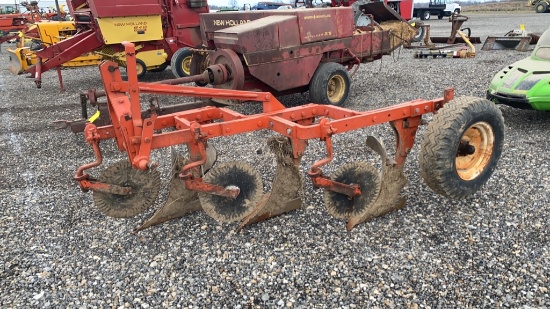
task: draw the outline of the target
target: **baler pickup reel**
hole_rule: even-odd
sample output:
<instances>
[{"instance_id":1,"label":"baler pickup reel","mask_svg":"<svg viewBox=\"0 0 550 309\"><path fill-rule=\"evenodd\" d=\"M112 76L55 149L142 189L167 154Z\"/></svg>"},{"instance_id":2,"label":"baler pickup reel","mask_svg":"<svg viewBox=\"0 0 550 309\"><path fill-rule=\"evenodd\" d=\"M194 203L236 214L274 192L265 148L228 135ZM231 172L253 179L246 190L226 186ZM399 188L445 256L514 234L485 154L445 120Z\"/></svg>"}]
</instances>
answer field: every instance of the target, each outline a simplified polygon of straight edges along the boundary
<instances>
[{"instance_id":1,"label":"baler pickup reel","mask_svg":"<svg viewBox=\"0 0 550 309\"><path fill-rule=\"evenodd\" d=\"M211 217L220 222L240 222L239 228L299 208L302 201L302 179L298 166L310 140L317 139L325 144L326 154L312 165L307 173L315 188L323 188L327 211L334 216L347 222L347 231L362 222L405 206L405 198L400 194L407 181L403 173L405 161L414 144L415 136L424 114L438 112L427 130L427 138L423 140L421 159L422 174L429 186L437 192L450 197L460 198L473 193L489 178L501 153L503 132L502 116L494 105L488 100L469 97L453 100L453 90L446 90L443 97L435 100L416 100L372 111L360 112L330 105L310 104L286 109L271 93L156 84L138 83L135 68L135 52L133 44L125 43L128 67L128 81L123 81L117 64L109 61L102 63L100 69L106 92L109 115L112 124L99 127L91 123L87 124L83 134L94 150L96 161L78 168L75 177L83 191L92 190L94 203L104 214L115 217L129 217L137 215L153 205L160 191L161 180L157 165L151 158L151 150L186 144L189 156L172 155L173 169L169 195L165 204L148 220L136 230L141 230L194 211L203 210ZM241 161L216 163L217 156L215 150L209 143L213 138L233 135L268 129L276 134L268 140L268 146L275 155L277 164L271 192L263 193L262 175L251 164ZM329 176L321 170L333 161L333 135L388 122L393 127L397 146L394 159L389 158L381 141L371 136L366 138L366 144L380 156L383 164L381 172L365 160L345 163ZM263 109L262 114L244 115L230 109L210 106L162 115L152 112L143 119L139 98L140 93L148 93L261 102ZM95 181L85 171L102 163L102 153L98 144L105 139L115 139L117 146L128 155L128 159L110 166Z\"/></svg>"}]
</instances>

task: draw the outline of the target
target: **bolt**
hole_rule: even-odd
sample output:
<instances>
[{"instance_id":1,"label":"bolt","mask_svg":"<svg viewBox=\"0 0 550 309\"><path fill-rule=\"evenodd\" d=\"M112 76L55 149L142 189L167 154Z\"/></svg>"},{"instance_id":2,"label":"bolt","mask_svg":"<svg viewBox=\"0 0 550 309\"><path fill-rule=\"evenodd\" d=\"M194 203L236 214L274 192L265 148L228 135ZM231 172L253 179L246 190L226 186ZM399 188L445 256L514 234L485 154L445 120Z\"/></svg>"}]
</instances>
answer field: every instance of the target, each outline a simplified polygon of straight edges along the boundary
<instances>
[{"instance_id":1,"label":"bolt","mask_svg":"<svg viewBox=\"0 0 550 309\"><path fill-rule=\"evenodd\" d=\"M144 142L145 140L145 143L150 143L150 139L149 138L145 138Z\"/></svg>"},{"instance_id":2,"label":"bolt","mask_svg":"<svg viewBox=\"0 0 550 309\"><path fill-rule=\"evenodd\" d=\"M420 111L420 109L419 108L415 108L415 110L414 110L417 115Z\"/></svg>"},{"instance_id":3,"label":"bolt","mask_svg":"<svg viewBox=\"0 0 550 309\"><path fill-rule=\"evenodd\" d=\"M424 108L425 111L428 111L429 109L430 108L426 105Z\"/></svg>"},{"instance_id":4,"label":"bolt","mask_svg":"<svg viewBox=\"0 0 550 309\"><path fill-rule=\"evenodd\" d=\"M213 131L212 130L208 130L208 134L211 135L213 134Z\"/></svg>"},{"instance_id":5,"label":"bolt","mask_svg":"<svg viewBox=\"0 0 550 309\"><path fill-rule=\"evenodd\" d=\"M378 118L377 120L377 117L373 117L372 120L372 122L377 122Z\"/></svg>"},{"instance_id":6,"label":"bolt","mask_svg":"<svg viewBox=\"0 0 550 309\"><path fill-rule=\"evenodd\" d=\"M162 123L163 126L166 126L167 125L167 121L165 120L163 120Z\"/></svg>"},{"instance_id":7,"label":"bolt","mask_svg":"<svg viewBox=\"0 0 550 309\"><path fill-rule=\"evenodd\" d=\"M269 124L270 127L273 127L273 122L270 121Z\"/></svg>"},{"instance_id":8,"label":"bolt","mask_svg":"<svg viewBox=\"0 0 550 309\"><path fill-rule=\"evenodd\" d=\"M138 144L139 142L139 140L137 138L133 138L132 141L133 144Z\"/></svg>"},{"instance_id":9,"label":"bolt","mask_svg":"<svg viewBox=\"0 0 550 309\"><path fill-rule=\"evenodd\" d=\"M202 116L201 118L201 115L197 115L196 118L197 120L201 120Z\"/></svg>"},{"instance_id":10,"label":"bolt","mask_svg":"<svg viewBox=\"0 0 550 309\"><path fill-rule=\"evenodd\" d=\"M146 126L151 126L152 124L152 120L151 122L150 120L146 122Z\"/></svg>"},{"instance_id":11,"label":"bolt","mask_svg":"<svg viewBox=\"0 0 550 309\"><path fill-rule=\"evenodd\" d=\"M121 99L118 99L118 103L124 103L124 99L123 98L119 98Z\"/></svg>"},{"instance_id":12,"label":"bolt","mask_svg":"<svg viewBox=\"0 0 550 309\"><path fill-rule=\"evenodd\" d=\"M286 132L288 133L286 134L291 134L292 132L293 131L289 128L287 128Z\"/></svg>"},{"instance_id":13,"label":"bolt","mask_svg":"<svg viewBox=\"0 0 550 309\"><path fill-rule=\"evenodd\" d=\"M227 132L230 132L231 129L228 127L224 130Z\"/></svg>"},{"instance_id":14,"label":"bolt","mask_svg":"<svg viewBox=\"0 0 550 309\"><path fill-rule=\"evenodd\" d=\"M262 121L258 121L257 125L258 127L262 127L263 126L263 122Z\"/></svg>"},{"instance_id":15,"label":"bolt","mask_svg":"<svg viewBox=\"0 0 550 309\"><path fill-rule=\"evenodd\" d=\"M121 87L119 83L115 83L114 85L113 83L113 88L115 91L119 91L121 88Z\"/></svg>"},{"instance_id":16,"label":"bolt","mask_svg":"<svg viewBox=\"0 0 550 309\"><path fill-rule=\"evenodd\" d=\"M291 119L295 119L295 115L293 114L291 114L290 117Z\"/></svg>"},{"instance_id":17,"label":"bolt","mask_svg":"<svg viewBox=\"0 0 550 309\"><path fill-rule=\"evenodd\" d=\"M270 95L268 93L265 97L266 100L269 100L270 99Z\"/></svg>"}]
</instances>

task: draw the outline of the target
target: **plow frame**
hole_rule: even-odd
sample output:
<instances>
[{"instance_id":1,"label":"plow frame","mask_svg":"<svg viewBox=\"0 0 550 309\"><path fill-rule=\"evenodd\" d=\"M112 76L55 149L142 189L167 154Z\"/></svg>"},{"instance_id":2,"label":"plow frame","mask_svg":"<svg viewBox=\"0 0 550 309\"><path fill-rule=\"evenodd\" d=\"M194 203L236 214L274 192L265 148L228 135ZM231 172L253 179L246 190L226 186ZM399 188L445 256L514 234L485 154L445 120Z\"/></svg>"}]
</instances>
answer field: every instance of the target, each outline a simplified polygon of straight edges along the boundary
<instances>
[{"instance_id":1,"label":"plow frame","mask_svg":"<svg viewBox=\"0 0 550 309\"><path fill-rule=\"evenodd\" d=\"M99 146L100 141L115 138L118 148L127 153L129 161L135 169L148 170L158 165L150 159L151 150L187 143L189 150L189 163L182 168L179 175L187 189L229 197L237 196L239 191L216 186L202 182L202 177L196 177L199 168L206 160L206 147L208 139L261 130L269 130L274 131L290 139L292 147L292 158L298 164L310 139L318 139L324 142L326 147L326 157L314 163L308 173L315 186L341 193L351 197L362 194L357 186L339 183L324 176L320 168L333 160L332 136L338 134L388 122L394 130L396 137L396 153L392 165L402 167L413 146L417 130L422 123L422 114L435 113L454 97L454 91L450 89L444 90L444 97L433 100L415 100L384 108L363 112L327 105L309 104L292 108L285 108L271 93L193 87L163 84L140 83L137 79L135 49L133 44L124 42L128 65L127 69L128 81L123 81L117 63L106 61L99 65L108 100L108 107L112 125L98 127L93 124L87 124L84 133L86 139L93 149L97 161L79 167L74 177L79 183L82 190L95 190L117 194L130 194L128 188L101 183L91 180L85 170L102 164L102 155ZM150 117L143 119L140 104L139 93L230 99L245 101L260 101L263 105L263 113L251 115L244 115L226 108L206 107L173 113L159 116L151 109ZM176 129L168 132L161 131L170 128Z\"/></svg>"}]
</instances>

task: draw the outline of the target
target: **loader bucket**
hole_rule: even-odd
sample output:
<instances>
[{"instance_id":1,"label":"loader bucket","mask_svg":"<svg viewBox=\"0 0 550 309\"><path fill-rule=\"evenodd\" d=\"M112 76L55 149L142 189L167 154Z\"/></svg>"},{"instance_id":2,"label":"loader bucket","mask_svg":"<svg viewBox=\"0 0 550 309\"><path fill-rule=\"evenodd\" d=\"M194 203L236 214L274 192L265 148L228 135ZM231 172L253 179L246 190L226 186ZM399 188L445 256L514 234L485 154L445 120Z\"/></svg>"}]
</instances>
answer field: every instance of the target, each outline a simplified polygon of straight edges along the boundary
<instances>
[{"instance_id":1,"label":"loader bucket","mask_svg":"<svg viewBox=\"0 0 550 309\"><path fill-rule=\"evenodd\" d=\"M394 20L406 22L398 13L383 2L369 2L371 3L362 4L358 6L358 10L362 11L365 14L371 14L376 22L381 23L387 21L394 21Z\"/></svg>"},{"instance_id":2,"label":"loader bucket","mask_svg":"<svg viewBox=\"0 0 550 309\"><path fill-rule=\"evenodd\" d=\"M404 165L399 165L387 157L387 152L382 142L373 136L368 136L366 143L372 149L379 154L382 160L381 184L377 199L367 207L359 214L350 218L347 223L346 228L349 232L356 225L373 218L381 216L385 214L401 208L405 205L406 199L401 195L401 191L408 182L403 173Z\"/></svg>"},{"instance_id":3,"label":"loader bucket","mask_svg":"<svg viewBox=\"0 0 550 309\"><path fill-rule=\"evenodd\" d=\"M518 51L528 51L531 40L531 36L514 36L492 37L489 36L484 43L481 50L509 50L514 49Z\"/></svg>"},{"instance_id":4,"label":"loader bucket","mask_svg":"<svg viewBox=\"0 0 550 309\"><path fill-rule=\"evenodd\" d=\"M169 188L168 197L164 205L155 212L152 216L134 231L137 232L152 226L174 219L181 217L189 213L201 210L202 208L198 198L197 192L189 190L186 188L183 182L179 177L181 170L189 161L178 154L176 154L172 148L172 173ZM207 162L201 167L204 173L214 165L217 156L215 147L209 146L206 148L207 158Z\"/></svg>"},{"instance_id":5,"label":"loader bucket","mask_svg":"<svg viewBox=\"0 0 550 309\"><path fill-rule=\"evenodd\" d=\"M276 156L277 165L272 187L272 191L264 195L263 197L250 215L243 219L237 230L241 229L245 226L251 224L297 209L301 207L301 203L302 181L298 166L294 163L292 155L292 147L288 138L284 137L273 137L268 140L268 145L270 149Z\"/></svg>"},{"instance_id":6,"label":"loader bucket","mask_svg":"<svg viewBox=\"0 0 550 309\"><path fill-rule=\"evenodd\" d=\"M17 48L13 50L8 48L7 50L9 54L9 63L8 68L9 70L12 74L17 75L22 74L26 69L27 68L25 59L23 59L23 54L24 50L28 50L28 48Z\"/></svg>"}]
</instances>

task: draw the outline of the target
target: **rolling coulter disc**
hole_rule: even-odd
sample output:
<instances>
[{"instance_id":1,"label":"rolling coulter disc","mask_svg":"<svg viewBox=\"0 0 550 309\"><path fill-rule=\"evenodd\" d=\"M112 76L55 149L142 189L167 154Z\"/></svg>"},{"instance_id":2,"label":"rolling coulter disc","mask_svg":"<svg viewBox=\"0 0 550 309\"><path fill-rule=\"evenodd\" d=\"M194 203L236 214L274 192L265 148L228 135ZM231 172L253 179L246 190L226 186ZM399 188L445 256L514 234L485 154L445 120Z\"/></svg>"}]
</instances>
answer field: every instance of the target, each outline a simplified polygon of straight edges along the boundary
<instances>
[{"instance_id":1,"label":"rolling coulter disc","mask_svg":"<svg viewBox=\"0 0 550 309\"><path fill-rule=\"evenodd\" d=\"M119 195L96 191L93 192L93 199L96 206L102 213L110 217L123 218L131 217L140 214L152 206L159 194L161 182L160 177L160 173L155 169L144 171L132 168L130 162L126 161L120 161L107 168L99 177L98 181L101 183L112 184L132 188L132 193L128 195Z\"/></svg>"},{"instance_id":2,"label":"rolling coulter disc","mask_svg":"<svg viewBox=\"0 0 550 309\"><path fill-rule=\"evenodd\" d=\"M205 212L214 219L221 222L232 222L241 220L252 213L256 205L262 197L263 187L261 177L258 171L248 164L241 162L231 162L220 164L211 169L207 175L203 178L203 182L227 188L230 187L238 187L240 191L239 195L234 199L229 198L202 192L198 193L200 202Z\"/></svg>"},{"instance_id":3,"label":"rolling coulter disc","mask_svg":"<svg viewBox=\"0 0 550 309\"><path fill-rule=\"evenodd\" d=\"M332 174L331 180L349 185L354 184L360 185L361 195L350 198L343 194L328 190L324 191L324 199L328 212L333 216L340 219L347 220L352 217L362 213L372 205L377 200L380 190L381 180L378 172L375 167L365 162L351 162L342 166Z\"/></svg>"},{"instance_id":4,"label":"rolling coulter disc","mask_svg":"<svg viewBox=\"0 0 550 309\"><path fill-rule=\"evenodd\" d=\"M213 86L216 88L228 89L237 90L242 90L244 87L244 83L245 75L243 66L241 61L239 57L233 50L225 49L220 49L213 54L210 58L210 62L213 66L213 64L225 64L231 76L231 78L226 83Z\"/></svg>"}]
</instances>

